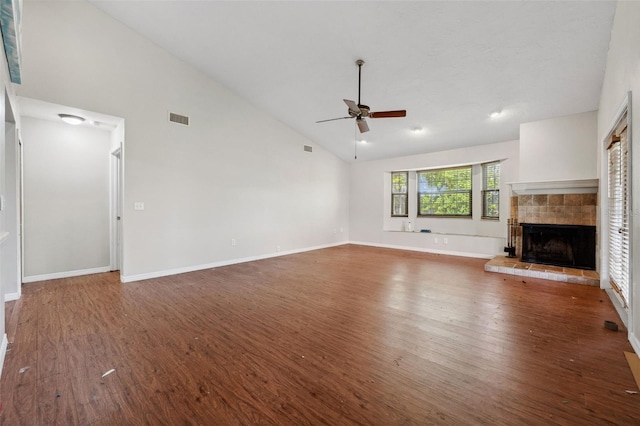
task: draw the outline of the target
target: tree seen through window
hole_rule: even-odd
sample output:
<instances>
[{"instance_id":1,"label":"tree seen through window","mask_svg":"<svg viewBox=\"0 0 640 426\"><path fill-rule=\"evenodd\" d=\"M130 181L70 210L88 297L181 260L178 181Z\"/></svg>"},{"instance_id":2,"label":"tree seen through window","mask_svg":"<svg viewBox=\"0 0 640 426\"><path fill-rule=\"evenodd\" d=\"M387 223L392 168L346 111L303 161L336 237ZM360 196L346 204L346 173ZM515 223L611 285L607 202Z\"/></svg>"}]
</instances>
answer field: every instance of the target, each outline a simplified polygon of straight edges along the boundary
<instances>
[{"instance_id":1,"label":"tree seen through window","mask_svg":"<svg viewBox=\"0 0 640 426\"><path fill-rule=\"evenodd\" d=\"M438 216L471 217L472 213L472 166L466 166L463 167L423 171L417 172L418 194L418 216Z\"/></svg>"}]
</instances>

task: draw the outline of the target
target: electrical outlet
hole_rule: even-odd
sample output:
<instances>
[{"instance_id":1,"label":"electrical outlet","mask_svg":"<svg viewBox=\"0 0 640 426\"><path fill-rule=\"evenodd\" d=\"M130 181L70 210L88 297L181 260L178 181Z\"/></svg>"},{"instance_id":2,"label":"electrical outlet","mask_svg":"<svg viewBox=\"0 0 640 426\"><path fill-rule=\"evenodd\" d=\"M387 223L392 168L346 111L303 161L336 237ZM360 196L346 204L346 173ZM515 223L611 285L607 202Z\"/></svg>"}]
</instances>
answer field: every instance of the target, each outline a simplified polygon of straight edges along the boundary
<instances>
[{"instance_id":1,"label":"electrical outlet","mask_svg":"<svg viewBox=\"0 0 640 426\"><path fill-rule=\"evenodd\" d=\"M443 244L446 244L444 245L448 244L448 238L443 238Z\"/></svg>"},{"instance_id":2,"label":"electrical outlet","mask_svg":"<svg viewBox=\"0 0 640 426\"><path fill-rule=\"evenodd\" d=\"M236 239L231 239L231 244L232 246L236 246Z\"/></svg>"},{"instance_id":3,"label":"electrical outlet","mask_svg":"<svg viewBox=\"0 0 640 426\"><path fill-rule=\"evenodd\" d=\"M276 251L279 252L281 249L280 245L277 245L276 247Z\"/></svg>"},{"instance_id":4,"label":"electrical outlet","mask_svg":"<svg viewBox=\"0 0 640 426\"><path fill-rule=\"evenodd\" d=\"M134 205L134 210L138 210L139 211L144 210L144 203L142 202L135 202Z\"/></svg>"},{"instance_id":5,"label":"electrical outlet","mask_svg":"<svg viewBox=\"0 0 640 426\"><path fill-rule=\"evenodd\" d=\"M340 233L343 233L344 232L344 228L342 226L340 229Z\"/></svg>"},{"instance_id":6,"label":"electrical outlet","mask_svg":"<svg viewBox=\"0 0 640 426\"><path fill-rule=\"evenodd\" d=\"M436 243L437 245L438 241L438 237L434 237L434 243Z\"/></svg>"}]
</instances>

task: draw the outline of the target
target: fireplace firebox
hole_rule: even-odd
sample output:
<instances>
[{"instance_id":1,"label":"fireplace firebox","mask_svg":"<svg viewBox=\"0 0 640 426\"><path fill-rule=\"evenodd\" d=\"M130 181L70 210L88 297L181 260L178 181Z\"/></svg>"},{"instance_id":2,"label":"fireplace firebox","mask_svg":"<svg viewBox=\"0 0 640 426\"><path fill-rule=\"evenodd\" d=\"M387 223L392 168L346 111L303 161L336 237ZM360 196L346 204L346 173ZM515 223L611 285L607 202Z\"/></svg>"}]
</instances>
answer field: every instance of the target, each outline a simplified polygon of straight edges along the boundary
<instances>
[{"instance_id":1,"label":"fireplace firebox","mask_svg":"<svg viewBox=\"0 0 640 426\"><path fill-rule=\"evenodd\" d=\"M596 226L570 225L540 224L522 223L522 261L526 262L544 264L583 269L595 270Z\"/></svg>"}]
</instances>

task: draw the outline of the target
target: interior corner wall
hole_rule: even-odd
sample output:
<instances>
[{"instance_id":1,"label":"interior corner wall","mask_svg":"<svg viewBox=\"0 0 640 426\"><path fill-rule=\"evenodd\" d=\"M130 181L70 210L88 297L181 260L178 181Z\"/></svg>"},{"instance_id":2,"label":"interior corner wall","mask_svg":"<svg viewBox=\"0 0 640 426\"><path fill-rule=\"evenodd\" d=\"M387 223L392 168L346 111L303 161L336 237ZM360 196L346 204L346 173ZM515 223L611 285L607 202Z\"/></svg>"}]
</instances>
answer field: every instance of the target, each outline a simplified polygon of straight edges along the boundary
<instances>
[{"instance_id":1,"label":"interior corner wall","mask_svg":"<svg viewBox=\"0 0 640 426\"><path fill-rule=\"evenodd\" d=\"M348 241L349 169L347 164L247 101L86 2L24 2L23 25L24 73L19 95L125 118L122 280L128 281L342 243ZM190 116L190 126L168 123L168 111ZM144 210L134 210L134 203L144 203ZM304 145L311 145L314 152L305 152Z\"/></svg>"},{"instance_id":2,"label":"interior corner wall","mask_svg":"<svg viewBox=\"0 0 640 426\"><path fill-rule=\"evenodd\" d=\"M75 126L27 117L22 117L24 197L24 279L27 283L37 277L52 277L108 269L109 265L109 178L110 132L86 127Z\"/></svg>"},{"instance_id":3,"label":"interior corner wall","mask_svg":"<svg viewBox=\"0 0 640 426\"><path fill-rule=\"evenodd\" d=\"M384 160L352 163L351 167L350 194L350 204L351 220L349 228L351 241L364 244L438 253L490 258L502 252L506 241L507 220L510 213L510 189L508 183L514 181L518 168L518 140ZM390 218L390 201L386 209L386 200L390 198L390 172L475 164L479 174L479 164L501 159L500 210L500 220L481 220L480 203L474 203L473 218L416 218L417 209L415 177L410 173L409 182L409 218ZM412 221L414 230L431 229L432 233L410 232L401 232L405 221ZM474 176L473 184L478 194L482 177L478 174Z\"/></svg>"},{"instance_id":4,"label":"interior corner wall","mask_svg":"<svg viewBox=\"0 0 640 426\"><path fill-rule=\"evenodd\" d=\"M622 1L617 3L617 7L612 30L598 114L598 136L596 144L598 155L598 166L600 170L607 167L602 144L615 120L616 113L630 90L632 103L631 110L631 197L632 201L631 270L629 312L629 339L637 353L640 353L640 254L640 194L640 139L638 129L640 122L640 50L640 26L636 23L640 22L640 3ZM606 226L606 206L603 205L600 220L601 227ZM601 263L607 260L601 258Z\"/></svg>"},{"instance_id":5,"label":"interior corner wall","mask_svg":"<svg viewBox=\"0 0 640 426\"><path fill-rule=\"evenodd\" d=\"M0 122L0 144L4 150L5 140L5 105L8 103L15 104L15 87L10 81L8 66L5 53L0 55L0 114L3 118ZM8 343L7 339L5 323L5 295L13 292L13 289L7 289L6 283L3 278L0 278L0 375L1 373ZM6 228L0 224L0 235L11 236L15 237L18 230ZM5 177L5 169L3 166L1 174L3 181ZM0 160L0 166L6 160L3 156ZM15 208L16 206L7 205L6 208ZM1 269L0 271L0 277L3 276ZM0 261L0 269L3 267ZM16 109L12 112L17 113ZM1 219L0 223L3 223Z\"/></svg>"},{"instance_id":6,"label":"interior corner wall","mask_svg":"<svg viewBox=\"0 0 640 426\"><path fill-rule=\"evenodd\" d=\"M597 135L597 111L583 113L527 123L520 124L520 143L519 176L518 181L526 182L592 179L597 178L597 152L595 143Z\"/></svg>"}]
</instances>

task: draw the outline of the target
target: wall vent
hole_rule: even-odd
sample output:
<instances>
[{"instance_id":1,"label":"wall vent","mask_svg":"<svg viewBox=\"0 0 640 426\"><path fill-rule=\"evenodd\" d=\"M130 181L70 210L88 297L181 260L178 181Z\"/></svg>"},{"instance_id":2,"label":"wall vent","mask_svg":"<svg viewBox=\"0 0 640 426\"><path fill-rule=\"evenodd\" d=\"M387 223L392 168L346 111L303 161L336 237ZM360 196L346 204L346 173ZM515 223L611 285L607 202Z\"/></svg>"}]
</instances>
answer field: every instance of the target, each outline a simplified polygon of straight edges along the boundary
<instances>
[{"instance_id":1,"label":"wall vent","mask_svg":"<svg viewBox=\"0 0 640 426\"><path fill-rule=\"evenodd\" d=\"M308 152L312 152L313 149L312 146L306 145L304 145L304 151Z\"/></svg>"},{"instance_id":2,"label":"wall vent","mask_svg":"<svg viewBox=\"0 0 640 426\"><path fill-rule=\"evenodd\" d=\"M169 115L169 121L175 123L183 125L189 126L189 117L187 116L182 115L170 112Z\"/></svg>"}]
</instances>

